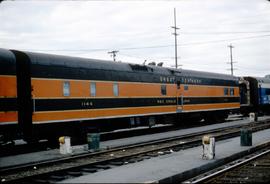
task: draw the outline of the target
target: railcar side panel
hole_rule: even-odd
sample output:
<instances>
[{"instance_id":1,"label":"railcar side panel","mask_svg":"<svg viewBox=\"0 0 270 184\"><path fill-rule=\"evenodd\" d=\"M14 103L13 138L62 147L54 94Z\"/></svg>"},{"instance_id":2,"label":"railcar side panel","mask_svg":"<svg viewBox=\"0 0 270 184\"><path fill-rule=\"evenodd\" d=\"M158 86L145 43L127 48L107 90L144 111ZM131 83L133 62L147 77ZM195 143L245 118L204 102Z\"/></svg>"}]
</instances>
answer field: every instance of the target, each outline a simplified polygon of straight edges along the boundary
<instances>
[{"instance_id":1,"label":"railcar side panel","mask_svg":"<svg viewBox=\"0 0 270 184\"><path fill-rule=\"evenodd\" d=\"M90 82L84 81L80 81L81 85L84 85L83 94L80 90L81 97L76 95L76 91L83 88L70 84L70 96L66 97L63 97L63 89L61 89L62 84L60 80L51 80L58 83L58 92L54 90L54 95L45 97L40 95L38 87L42 85L43 80L32 80L34 101L34 122L42 122L57 120L87 120L103 118L115 118L127 116L135 116L171 113L177 113L176 109L177 105L182 105L182 113L187 112L204 110L221 110L239 108L239 89L235 87L228 88L234 90L233 94L224 95L224 86L200 86L184 85L190 87L188 91L183 86L180 91L183 94L177 102L176 97L176 84L167 84L166 86L168 90L166 95L161 95L161 84L152 84L136 83L118 82L119 86L119 96L115 97L113 95L113 82L94 81L97 85L95 98L90 96ZM141 89L147 89L148 91L144 93ZM155 110L158 108L163 109L163 111ZM70 113L67 117L67 112L74 112L75 113ZM123 113L123 109L129 113ZM171 106L169 111L167 105ZM87 111L92 111L95 113L90 113ZM211 96L207 96L208 92ZM61 111L65 111L62 113L58 113ZM81 118L78 114L82 114ZM202 93L197 92L202 90ZM45 81L48 82L47 78Z\"/></svg>"}]
</instances>

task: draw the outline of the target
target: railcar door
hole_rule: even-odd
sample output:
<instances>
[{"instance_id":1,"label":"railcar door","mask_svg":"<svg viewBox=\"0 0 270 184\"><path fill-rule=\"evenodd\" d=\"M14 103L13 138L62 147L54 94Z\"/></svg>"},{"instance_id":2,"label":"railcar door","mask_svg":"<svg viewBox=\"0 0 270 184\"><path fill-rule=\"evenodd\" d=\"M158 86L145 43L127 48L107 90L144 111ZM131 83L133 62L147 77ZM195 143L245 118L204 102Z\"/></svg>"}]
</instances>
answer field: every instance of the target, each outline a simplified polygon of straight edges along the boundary
<instances>
[{"instance_id":1,"label":"railcar door","mask_svg":"<svg viewBox=\"0 0 270 184\"><path fill-rule=\"evenodd\" d=\"M176 84L176 112L178 113L182 112L183 108L183 98L181 90L181 83L179 79Z\"/></svg>"},{"instance_id":2,"label":"railcar door","mask_svg":"<svg viewBox=\"0 0 270 184\"><path fill-rule=\"evenodd\" d=\"M18 51L14 50L10 50L15 54L16 58L17 78L17 84L18 104L18 123L21 129L23 134L24 140L28 141L26 142L32 141L32 112L33 106L31 96L31 89L30 68L30 61L28 57L25 53Z\"/></svg>"},{"instance_id":3,"label":"railcar door","mask_svg":"<svg viewBox=\"0 0 270 184\"><path fill-rule=\"evenodd\" d=\"M246 80L242 78L239 81L240 97L240 105L243 106L249 106L250 104L250 89L249 85L250 87L249 81Z\"/></svg>"}]
</instances>

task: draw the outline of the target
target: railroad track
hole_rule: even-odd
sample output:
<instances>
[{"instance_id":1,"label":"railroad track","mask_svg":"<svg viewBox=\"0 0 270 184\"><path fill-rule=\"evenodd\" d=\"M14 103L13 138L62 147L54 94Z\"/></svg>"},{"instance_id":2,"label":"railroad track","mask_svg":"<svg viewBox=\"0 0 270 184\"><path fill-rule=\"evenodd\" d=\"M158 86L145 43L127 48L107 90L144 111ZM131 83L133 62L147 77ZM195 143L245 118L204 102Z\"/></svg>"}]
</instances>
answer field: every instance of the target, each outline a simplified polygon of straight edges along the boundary
<instances>
[{"instance_id":1,"label":"railroad track","mask_svg":"<svg viewBox=\"0 0 270 184\"><path fill-rule=\"evenodd\" d=\"M118 131L104 132L100 133L100 141L114 140L117 139L131 137L142 135L146 135L171 131L177 130L185 128L197 127L199 126L206 125L208 125L204 123L202 124L198 123L194 123L190 125L175 126L175 125L170 124L162 126L155 126L151 128L145 127L147 128L131 129L120 130ZM8 144L3 146L0 145L1 152L0 153L0 157L16 155L21 154L30 153L48 150L51 149L55 149L59 147L59 145L57 144L50 144L48 141L44 140L44 141L36 143L28 144L16 144L18 145ZM238 120L242 120L244 118L241 116L237 116L235 117L229 118L224 122L229 122ZM84 141L80 141L72 142L73 146L77 145L86 144L86 138Z\"/></svg>"},{"instance_id":2,"label":"railroad track","mask_svg":"<svg viewBox=\"0 0 270 184\"><path fill-rule=\"evenodd\" d=\"M201 145L201 139L203 135L210 134L214 136L217 141L240 135L240 128L251 128L253 132L265 129L270 128L269 120L267 121L262 121L258 123L251 123L244 125L240 125L223 128L180 136L133 145L107 150L103 150L98 152L83 154L60 159L37 163L0 169L1 181L7 183L22 182L26 183L39 182L55 182L70 178L79 176L118 166L125 164L132 163L140 161L161 155L168 154L192 147Z\"/></svg>"},{"instance_id":3,"label":"railroad track","mask_svg":"<svg viewBox=\"0 0 270 184\"><path fill-rule=\"evenodd\" d=\"M184 183L270 183L270 146L267 147L259 150L240 159L234 161L222 166L193 178L185 181Z\"/></svg>"},{"instance_id":4,"label":"railroad track","mask_svg":"<svg viewBox=\"0 0 270 184\"><path fill-rule=\"evenodd\" d=\"M168 125L163 125L165 126L160 126L149 128L132 129L126 130L122 130L114 132L104 132L100 133L100 141L104 141L117 139L130 137L142 135L152 134L164 132L169 131L178 130L182 128L178 126ZM1 151L0 153L0 157L16 155L21 154L30 153L48 150L49 149L55 149L59 147L59 144L51 144L46 140L44 140L44 141L36 143L28 144L25 143L16 145L10 144L4 146L0 146ZM86 139L85 137L85 141L80 141L72 142L73 146L77 145L86 144Z\"/></svg>"}]
</instances>

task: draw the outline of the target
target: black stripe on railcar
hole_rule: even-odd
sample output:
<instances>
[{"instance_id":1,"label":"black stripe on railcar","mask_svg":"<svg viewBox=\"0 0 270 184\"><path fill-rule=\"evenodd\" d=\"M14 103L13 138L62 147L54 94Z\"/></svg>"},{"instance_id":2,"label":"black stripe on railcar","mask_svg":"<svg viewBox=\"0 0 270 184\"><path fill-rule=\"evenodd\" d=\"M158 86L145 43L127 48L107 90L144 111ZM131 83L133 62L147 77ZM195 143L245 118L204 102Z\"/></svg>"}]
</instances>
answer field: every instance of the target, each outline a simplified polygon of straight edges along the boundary
<instances>
[{"instance_id":1,"label":"black stripe on railcar","mask_svg":"<svg viewBox=\"0 0 270 184\"><path fill-rule=\"evenodd\" d=\"M5 111L3 112L8 111L16 111L18 110L17 103L17 98L0 98L0 112L3 111L1 112Z\"/></svg>"},{"instance_id":2,"label":"black stripe on railcar","mask_svg":"<svg viewBox=\"0 0 270 184\"><path fill-rule=\"evenodd\" d=\"M183 103L185 105L203 104L208 104L225 103L236 103L236 102L240 103L240 97L190 97L188 98L184 98Z\"/></svg>"},{"instance_id":3,"label":"black stripe on railcar","mask_svg":"<svg viewBox=\"0 0 270 184\"><path fill-rule=\"evenodd\" d=\"M176 98L108 98L104 99L35 99L35 111L51 111L70 110L93 109L119 108L132 107L162 106L176 105ZM239 102L239 97L207 97L203 98L184 98L184 105L205 104L228 103L235 103ZM178 105L182 104L181 98L178 99Z\"/></svg>"},{"instance_id":4,"label":"black stripe on railcar","mask_svg":"<svg viewBox=\"0 0 270 184\"><path fill-rule=\"evenodd\" d=\"M90 109L96 109L113 108L134 107L156 106L169 105L176 105L176 98L122 98L107 98L105 99L41 99L35 100L35 111L48 111L69 110Z\"/></svg>"}]
</instances>

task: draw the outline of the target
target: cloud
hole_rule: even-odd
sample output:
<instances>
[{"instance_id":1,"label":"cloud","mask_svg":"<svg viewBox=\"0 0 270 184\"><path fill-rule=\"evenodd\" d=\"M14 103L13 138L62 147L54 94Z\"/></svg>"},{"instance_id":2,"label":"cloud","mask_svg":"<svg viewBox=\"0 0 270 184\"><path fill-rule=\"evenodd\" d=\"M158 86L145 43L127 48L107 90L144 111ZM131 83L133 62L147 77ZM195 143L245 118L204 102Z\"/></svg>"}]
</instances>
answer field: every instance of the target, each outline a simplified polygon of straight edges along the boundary
<instances>
[{"instance_id":1,"label":"cloud","mask_svg":"<svg viewBox=\"0 0 270 184\"><path fill-rule=\"evenodd\" d=\"M249 37L267 34L258 32L263 30L270 31L270 17L269 2L262 0L253 1L239 0L222 0L218 1L212 0L183 0L179 1L78 1L5 1L0 4L0 47L44 52L57 54L113 60L107 52L113 50L118 50L117 59L126 62L142 63L145 59L149 61L164 62L166 67L174 65L174 38L172 34L173 16L173 7L177 8L177 25L180 29L178 38L179 62L183 64L183 68L228 73L229 50L227 45L231 43L235 46L234 51L234 59L238 61L236 75L256 75L263 76L268 73L269 66L268 61L270 44L268 36L249 39L238 39L245 37ZM216 32L231 32L231 34L211 34ZM252 32L245 34L232 32ZM165 46L163 47L149 48L152 46Z\"/></svg>"}]
</instances>

